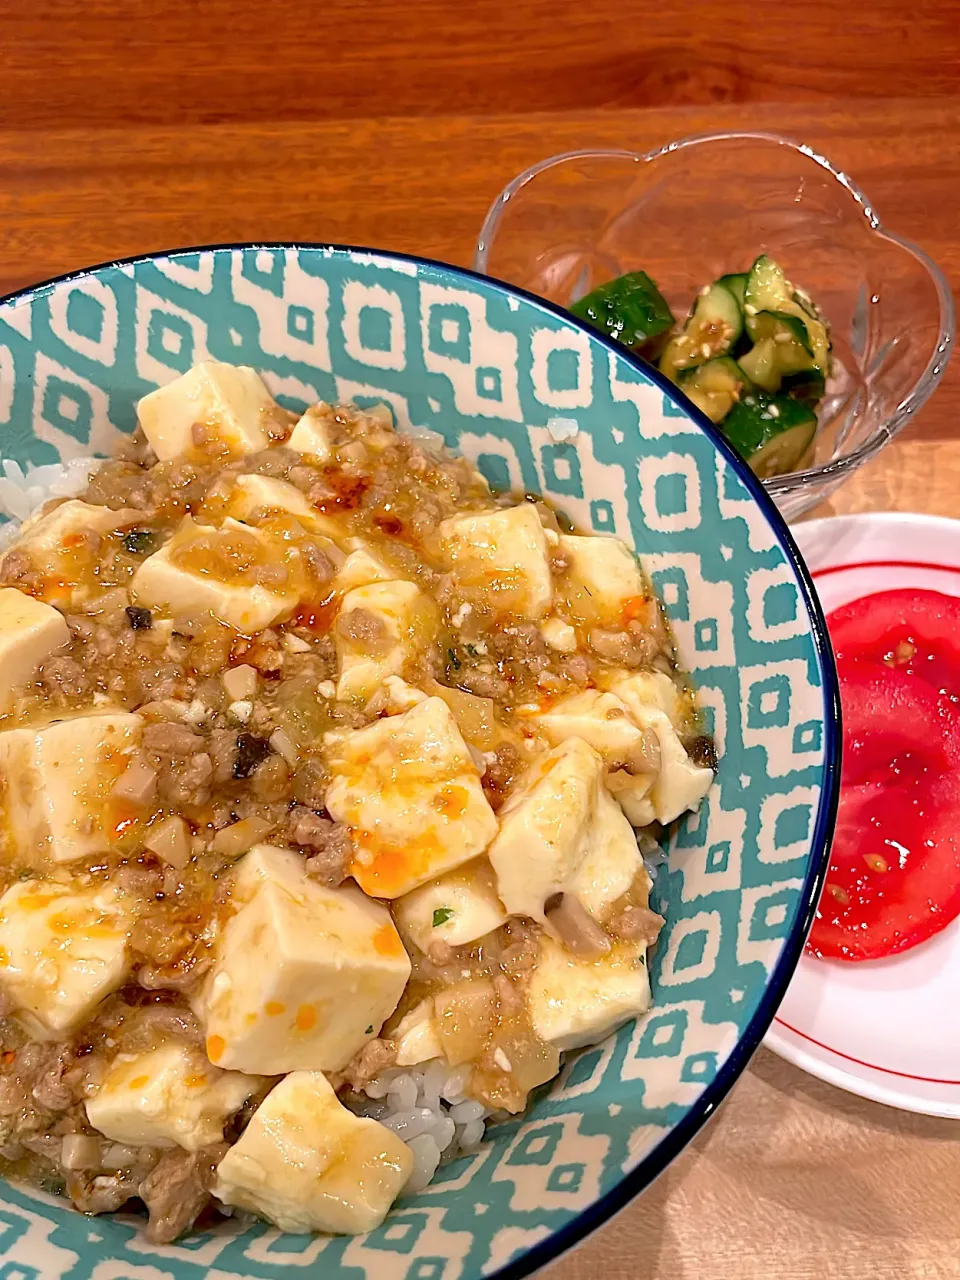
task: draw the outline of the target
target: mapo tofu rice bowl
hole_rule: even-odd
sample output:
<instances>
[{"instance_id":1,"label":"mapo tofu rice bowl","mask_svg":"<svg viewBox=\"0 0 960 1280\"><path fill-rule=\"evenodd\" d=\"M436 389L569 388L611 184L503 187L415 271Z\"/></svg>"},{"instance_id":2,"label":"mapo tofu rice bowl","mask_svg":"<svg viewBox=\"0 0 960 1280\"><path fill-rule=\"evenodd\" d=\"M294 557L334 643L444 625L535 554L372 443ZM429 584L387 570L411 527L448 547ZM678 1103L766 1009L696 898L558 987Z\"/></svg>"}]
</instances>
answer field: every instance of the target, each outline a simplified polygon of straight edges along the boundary
<instances>
[{"instance_id":1,"label":"mapo tofu rice bowl","mask_svg":"<svg viewBox=\"0 0 960 1280\"><path fill-rule=\"evenodd\" d=\"M389 411L317 403L298 418L277 405L254 369L206 362L140 401L138 433L93 473L79 498L54 498L23 523L0 562L0 640L15 671L0 732L8 887L0 902L0 981L11 1017L9 1083L54 1104L40 1132L11 1131L12 1172L59 1180L78 1209L105 1212L137 1195L147 1206L152 1239L174 1240L212 1203L260 1214L287 1231L366 1232L379 1225L397 1194L426 1186L446 1151L477 1146L487 1117L522 1113L530 1091L557 1076L562 1052L596 1042L650 1005L647 957L664 921L649 905L650 876L643 862L661 828L698 805L713 781L714 745L702 729L664 617L635 557L620 540L566 530L547 504L495 497L474 465L396 434Z\"/></svg>"},{"instance_id":2,"label":"mapo tofu rice bowl","mask_svg":"<svg viewBox=\"0 0 960 1280\"><path fill-rule=\"evenodd\" d=\"M0 1173L22 1185L54 1193L85 1214L146 1210L146 1240L159 1246L231 1218L233 1230L259 1218L286 1232L363 1236L501 1134L515 1134L533 1099L569 1086L581 1051L621 1031L640 1063L666 1041L650 1019L693 1031L672 1092L632 1074L637 1098L666 1133L738 1044L736 1014L712 1037L695 1002L671 999L669 985L703 977L726 946L752 975L754 1005L810 894L809 841L822 817L820 736L808 761L793 729L824 714L813 649L785 673L796 694L786 756L775 739L781 723L740 674L739 692L759 709L751 745L790 788L757 795L766 811L754 825L746 777L734 815L710 808L728 737L740 735L717 685L698 694L647 568L615 528L584 527L556 496L489 484L489 449L453 451L436 432L398 429L390 395L327 398L288 408L269 391L262 367L204 357L136 399L136 427L108 455L28 474L6 465L0 592ZM771 539L749 626L752 639L810 638L798 582ZM709 882L693 891L706 905L671 935L671 895L650 893L672 839L740 903L723 940ZM755 861L798 863L772 885L754 876L759 928L728 871ZM579 429L576 417L551 417L541 432L555 464ZM793 591L794 624L772 612L762 590L786 585ZM749 496L729 488L732 518L748 523ZM784 820L807 803L808 837ZM651 1014L651 963L666 985ZM656 527L657 477L642 506ZM740 625L713 619L718 644ZM674 519L681 558L691 545Z\"/></svg>"}]
</instances>

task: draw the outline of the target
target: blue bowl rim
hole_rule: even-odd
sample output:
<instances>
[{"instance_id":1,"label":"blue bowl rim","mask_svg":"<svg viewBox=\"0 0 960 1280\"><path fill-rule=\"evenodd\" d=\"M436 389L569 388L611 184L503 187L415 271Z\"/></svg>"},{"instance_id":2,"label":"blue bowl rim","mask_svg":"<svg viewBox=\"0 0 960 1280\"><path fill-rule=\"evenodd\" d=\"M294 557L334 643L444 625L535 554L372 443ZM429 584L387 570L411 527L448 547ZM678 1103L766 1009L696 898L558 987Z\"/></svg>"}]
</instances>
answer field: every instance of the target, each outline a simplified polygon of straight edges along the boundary
<instances>
[{"instance_id":1,"label":"blue bowl rim","mask_svg":"<svg viewBox=\"0 0 960 1280\"><path fill-rule=\"evenodd\" d=\"M623 359L654 384L705 433L738 476L762 512L794 572L805 605L822 678L825 729L822 791L811 843L811 857L800 894L800 908L792 933L788 936L753 1017L715 1077L684 1116L618 1184L559 1229L489 1275L488 1280L523 1280L583 1241L656 1180L713 1115L757 1050L787 990L812 923L826 873L839 798L841 754L841 717L838 679L824 616L807 569L785 521L759 479L705 415L658 370L562 308L522 288L472 270L417 255L330 242L292 241L252 241L219 243L140 253L64 273L0 296L0 306L41 295L58 285L88 277L109 269L194 253L246 250L286 251L311 250L332 254L361 255L409 263L443 273L450 272L493 288L506 296L519 297L581 331L607 351Z\"/></svg>"}]
</instances>

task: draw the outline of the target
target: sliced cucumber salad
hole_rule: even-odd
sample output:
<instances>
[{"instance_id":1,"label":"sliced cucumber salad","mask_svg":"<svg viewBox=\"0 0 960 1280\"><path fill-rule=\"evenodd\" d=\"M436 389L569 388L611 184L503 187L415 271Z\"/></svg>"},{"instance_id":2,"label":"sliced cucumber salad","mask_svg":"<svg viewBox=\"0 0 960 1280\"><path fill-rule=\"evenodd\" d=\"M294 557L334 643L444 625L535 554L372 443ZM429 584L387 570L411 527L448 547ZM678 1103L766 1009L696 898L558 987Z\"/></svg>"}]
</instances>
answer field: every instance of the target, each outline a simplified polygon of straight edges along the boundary
<instances>
[{"instance_id":1,"label":"sliced cucumber salad","mask_svg":"<svg viewBox=\"0 0 960 1280\"><path fill-rule=\"evenodd\" d=\"M813 443L817 427L816 409L822 399L829 370L831 345L828 326L809 297L790 283L777 262L762 254L747 272L725 274L701 290L684 324L678 328L669 306L652 279L640 270L597 288L571 307L571 311L655 364L714 422L760 477L767 478L797 469Z\"/></svg>"},{"instance_id":2,"label":"sliced cucumber salad","mask_svg":"<svg viewBox=\"0 0 960 1280\"><path fill-rule=\"evenodd\" d=\"M756 390L745 392L721 422L723 433L760 478L766 479L795 469L813 442L817 426L816 414L809 406L788 396L774 396Z\"/></svg>"},{"instance_id":3,"label":"sliced cucumber salad","mask_svg":"<svg viewBox=\"0 0 960 1280\"><path fill-rule=\"evenodd\" d=\"M662 335L668 334L675 324L673 313L654 282L642 270L622 276L590 293L571 306L570 310L579 317L634 350L641 351Z\"/></svg>"},{"instance_id":4,"label":"sliced cucumber salad","mask_svg":"<svg viewBox=\"0 0 960 1280\"><path fill-rule=\"evenodd\" d=\"M676 382L679 371L695 367L731 352L743 333L744 325L744 313L733 292L718 280L699 295L681 333L671 338L660 358L660 369Z\"/></svg>"}]
</instances>

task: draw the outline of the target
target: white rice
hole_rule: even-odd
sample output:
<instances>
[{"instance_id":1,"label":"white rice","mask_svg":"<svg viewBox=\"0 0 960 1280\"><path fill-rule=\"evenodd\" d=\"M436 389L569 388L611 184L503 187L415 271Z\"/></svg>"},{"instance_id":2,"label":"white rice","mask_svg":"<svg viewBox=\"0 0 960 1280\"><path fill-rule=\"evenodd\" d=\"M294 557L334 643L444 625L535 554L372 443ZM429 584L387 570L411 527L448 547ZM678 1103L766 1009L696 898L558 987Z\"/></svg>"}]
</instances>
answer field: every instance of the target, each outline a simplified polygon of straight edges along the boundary
<instances>
[{"instance_id":1,"label":"white rice","mask_svg":"<svg viewBox=\"0 0 960 1280\"><path fill-rule=\"evenodd\" d=\"M0 546L6 545L14 539L21 523L50 498L75 496L85 488L90 474L102 461L94 457L79 457L66 462L38 466L28 463L25 472L18 462L4 459L0 465L0 514L10 518L0 528Z\"/></svg>"},{"instance_id":2,"label":"white rice","mask_svg":"<svg viewBox=\"0 0 960 1280\"><path fill-rule=\"evenodd\" d=\"M435 1059L412 1069L393 1069L375 1078L365 1087L366 1099L352 1104L358 1113L377 1120L398 1135L410 1148L414 1156L414 1168L403 1194L414 1194L427 1186L441 1163L476 1150L483 1138L487 1120L493 1113L481 1103L467 1097L465 1092L472 1070L469 1065L451 1068L442 1060Z\"/></svg>"}]
</instances>

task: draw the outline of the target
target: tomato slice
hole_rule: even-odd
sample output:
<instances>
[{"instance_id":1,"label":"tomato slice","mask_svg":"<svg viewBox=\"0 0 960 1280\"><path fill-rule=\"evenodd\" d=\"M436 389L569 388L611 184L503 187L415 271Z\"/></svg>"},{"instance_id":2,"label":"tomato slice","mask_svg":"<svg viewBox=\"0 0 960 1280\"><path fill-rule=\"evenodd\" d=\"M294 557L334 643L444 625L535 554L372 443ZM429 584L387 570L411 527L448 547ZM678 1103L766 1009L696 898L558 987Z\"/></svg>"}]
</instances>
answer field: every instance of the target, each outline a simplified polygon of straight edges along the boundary
<instances>
[{"instance_id":1,"label":"tomato slice","mask_svg":"<svg viewBox=\"0 0 960 1280\"><path fill-rule=\"evenodd\" d=\"M954 815L960 800L960 775L953 773L926 780L926 785L889 788L878 786L843 794L824 893L807 946L815 955L854 961L876 959L907 950L936 934L960 914L960 848Z\"/></svg>"},{"instance_id":2,"label":"tomato slice","mask_svg":"<svg viewBox=\"0 0 960 1280\"><path fill-rule=\"evenodd\" d=\"M895 780L890 771L894 761L911 755L937 774L960 768L960 719L952 704L941 698L931 685L910 675L902 668L893 668L865 660L838 659L837 666L840 683L843 726L843 758L841 787L875 781L890 783Z\"/></svg>"},{"instance_id":3,"label":"tomato slice","mask_svg":"<svg viewBox=\"0 0 960 1280\"><path fill-rule=\"evenodd\" d=\"M906 588L868 595L838 608L828 616L828 627L838 661L848 657L871 659L918 676L955 701L960 700L960 598L929 590Z\"/></svg>"},{"instance_id":4,"label":"tomato slice","mask_svg":"<svg viewBox=\"0 0 960 1280\"><path fill-rule=\"evenodd\" d=\"M873 959L905 950L932 936L960 914L960 844L956 816L960 806L960 742L956 714L931 685L900 669L873 662L844 660L838 663L844 722L844 759L839 810L825 887L807 947L818 956L857 960Z\"/></svg>"}]
</instances>

